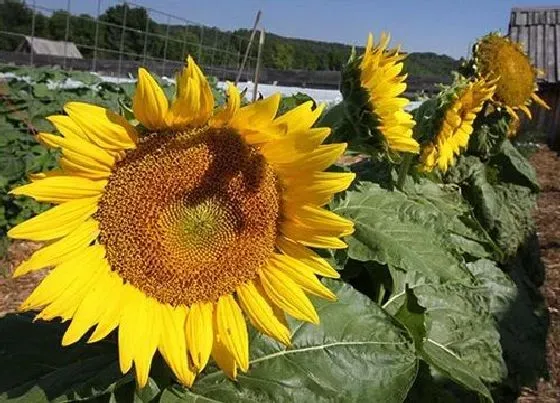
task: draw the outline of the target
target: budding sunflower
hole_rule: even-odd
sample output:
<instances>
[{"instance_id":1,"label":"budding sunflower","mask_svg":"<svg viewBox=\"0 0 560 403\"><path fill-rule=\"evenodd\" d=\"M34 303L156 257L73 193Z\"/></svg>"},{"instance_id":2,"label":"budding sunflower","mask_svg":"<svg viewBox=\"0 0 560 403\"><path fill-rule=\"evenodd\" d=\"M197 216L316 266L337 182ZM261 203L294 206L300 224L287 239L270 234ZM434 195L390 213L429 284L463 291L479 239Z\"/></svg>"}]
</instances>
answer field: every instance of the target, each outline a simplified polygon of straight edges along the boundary
<instances>
[{"instance_id":1,"label":"budding sunflower","mask_svg":"<svg viewBox=\"0 0 560 403\"><path fill-rule=\"evenodd\" d=\"M536 94L538 90L537 79L538 71L531 63L530 59L524 52L520 44L513 42L508 38L496 33L492 33L483 37L474 45L472 66L476 76L497 80L496 90L491 100L496 106L505 108L512 117L518 119L517 110L521 110L531 119L529 107L532 101L549 110L548 105Z\"/></svg>"},{"instance_id":2,"label":"budding sunflower","mask_svg":"<svg viewBox=\"0 0 560 403\"><path fill-rule=\"evenodd\" d=\"M352 127L360 132L360 139L367 151L384 152L398 152L419 153L419 144L412 138L415 122L412 117L405 109L409 101L402 96L407 86L405 81L407 76L401 72L404 66L402 62L405 56L399 53L399 49L389 49L390 35L382 33L380 43L375 43L371 33L364 53L359 57L353 54L343 72L342 93L349 111Z\"/></svg>"},{"instance_id":3,"label":"budding sunflower","mask_svg":"<svg viewBox=\"0 0 560 403\"><path fill-rule=\"evenodd\" d=\"M487 81L483 79L479 79L472 82L464 82L440 94L441 103L437 111L431 116L426 117L432 119L431 126L435 137L426 143L422 150L420 161L422 171L432 171L436 166L445 173L449 166L455 164L455 159L468 144L473 130L473 123L478 114L482 109L485 102L491 99L496 87L495 81Z\"/></svg>"},{"instance_id":4,"label":"budding sunflower","mask_svg":"<svg viewBox=\"0 0 560 403\"><path fill-rule=\"evenodd\" d=\"M139 387L146 385L153 356L158 349L180 382L189 387L211 356L231 379L249 368L248 334L245 317L260 331L285 344L291 343L285 313L305 322L319 323L319 317L306 293L333 300L334 295L315 276L338 277L337 272L310 248L346 248L341 238L352 233L353 223L323 208L336 193L346 189L355 176L349 173L322 172L344 152L346 144L320 145L330 132L328 128L311 128L323 109L307 102L277 117L280 96L276 95L240 108L240 94L235 86L229 86L227 106L215 112L211 88L197 65L191 59L178 77L176 96L171 105L151 75L141 68L133 105L134 116L145 129L141 131L119 115L95 105L70 101L64 108L68 115L49 118L61 135L42 133L38 137L47 146L61 149L60 170L36 176L32 183L13 189L12 194L29 196L57 206L9 230L9 237L50 242L16 269L15 277L47 267L54 267L21 307L25 310L41 308L38 318L48 320L58 317L71 321L61 343L65 345L77 342L94 326L89 342L99 341L118 327L119 362L123 374L134 366Z\"/></svg>"}]
</instances>

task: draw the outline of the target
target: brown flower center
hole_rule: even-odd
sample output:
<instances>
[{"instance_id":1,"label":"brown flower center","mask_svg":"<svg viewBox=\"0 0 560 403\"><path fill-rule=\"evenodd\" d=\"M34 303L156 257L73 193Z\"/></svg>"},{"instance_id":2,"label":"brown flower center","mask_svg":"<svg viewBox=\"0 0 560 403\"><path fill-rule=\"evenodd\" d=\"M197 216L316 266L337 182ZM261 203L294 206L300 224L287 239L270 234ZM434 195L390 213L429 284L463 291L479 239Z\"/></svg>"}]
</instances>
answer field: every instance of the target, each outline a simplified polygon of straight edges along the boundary
<instances>
[{"instance_id":1,"label":"brown flower center","mask_svg":"<svg viewBox=\"0 0 560 403\"><path fill-rule=\"evenodd\" d=\"M483 77L499 78L495 94L496 99L510 107L514 108L525 105L529 101L531 96L535 89L536 72L531 64L529 59L517 45L497 35L490 35L482 40L479 45L477 52L477 64Z\"/></svg>"},{"instance_id":2,"label":"brown flower center","mask_svg":"<svg viewBox=\"0 0 560 403\"><path fill-rule=\"evenodd\" d=\"M201 301L215 301L222 295L232 293L238 285L254 278L274 250L280 206L280 193L276 176L261 154L231 130L203 128L176 133L160 133L147 136L115 166L110 177L96 215L100 225L100 242L106 246L109 264L127 282L163 303L188 305Z\"/></svg>"}]
</instances>

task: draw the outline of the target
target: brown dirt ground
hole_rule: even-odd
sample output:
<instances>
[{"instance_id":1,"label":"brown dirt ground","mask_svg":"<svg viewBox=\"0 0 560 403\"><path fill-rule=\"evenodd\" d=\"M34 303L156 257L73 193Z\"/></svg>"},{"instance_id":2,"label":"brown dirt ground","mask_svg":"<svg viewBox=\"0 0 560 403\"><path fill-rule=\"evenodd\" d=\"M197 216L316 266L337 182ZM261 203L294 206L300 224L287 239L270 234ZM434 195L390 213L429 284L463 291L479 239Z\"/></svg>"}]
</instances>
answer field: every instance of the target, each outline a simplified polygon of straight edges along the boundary
<instances>
[{"instance_id":1,"label":"brown dirt ground","mask_svg":"<svg viewBox=\"0 0 560 403\"><path fill-rule=\"evenodd\" d=\"M541 188L535 218L537 224L541 255L546 268L546 280L540 291L545 295L550 316L550 323L547 347L547 357L550 373L550 379L540 381L535 389L524 389L518 400L519 403L560 403L560 157L544 146L530 158L536 169ZM39 248L40 244L32 242L18 241L11 245L6 256L0 258L0 317L9 312L14 312L36 285L44 276L44 272L39 272L15 279L9 278L15 267Z\"/></svg>"},{"instance_id":2,"label":"brown dirt ground","mask_svg":"<svg viewBox=\"0 0 560 403\"><path fill-rule=\"evenodd\" d=\"M547 358L550 374L550 380L541 380L535 390L525 389L517 402L523 403L535 402L552 403L560 402L560 157L557 153L550 151L547 147L543 147L536 153L530 159L536 170L541 189L538 200L538 205L534 215L538 230L541 257L546 269L546 278L541 290L546 299L550 318L549 332L547 342Z\"/></svg>"}]
</instances>

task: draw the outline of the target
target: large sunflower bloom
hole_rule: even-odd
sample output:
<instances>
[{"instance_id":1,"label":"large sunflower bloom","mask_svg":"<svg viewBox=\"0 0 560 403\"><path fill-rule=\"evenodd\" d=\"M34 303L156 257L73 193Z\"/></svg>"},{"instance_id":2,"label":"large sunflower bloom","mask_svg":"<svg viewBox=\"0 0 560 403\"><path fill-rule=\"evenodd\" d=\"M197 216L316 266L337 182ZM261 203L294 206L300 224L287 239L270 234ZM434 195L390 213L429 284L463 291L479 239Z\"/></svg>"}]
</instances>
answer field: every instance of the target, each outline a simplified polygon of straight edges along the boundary
<instances>
[{"instance_id":1,"label":"large sunflower bloom","mask_svg":"<svg viewBox=\"0 0 560 403\"><path fill-rule=\"evenodd\" d=\"M477 115L482 109L485 102L491 99L496 87L495 81L488 81L481 79L469 83L457 92L445 111L438 131L433 142L425 146L422 151L421 160L421 169L425 171L432 171L435 166L438 166L441 171L445 172L449 165L453 165L455 161L455 156L459 155L462 149L468 145L470 137L473 131L473 123Z\"/></svg>"},{"instance_id":2,"label":"large sunflower bloom","mask_svg":"<svg viewBox=\"0 0 560 403\"><path fill-rule=\"evenodd\" d=\"M308 102L277 118L278 94L241 108L238 89L230 85L227 106L213 114L214 102L208 82L191 58L178 78L176 99L169 105L164 93L147 71L141 68L132 110L144 129L131 126L124 118L108 110L90 104L70 102L64 108L68 115L49 118L61 135L41 133L38 138L48 146L61 149L60 170L34 176L33 182L11 191L57 206L9 230L9 237L49 242L15 270L15 277L47 267L55 267L22 305L23 310L42 308L37 318L72 320L61 342L65 345L78 341L95 325L88 341L99 341L118 327L119 363L123 374L134 366L139 387L146 385L153 355L158 349L180 382L189 387L211 356L227 375L235 379L238 370L247 371L249 366L247 319L259 330L284 344L291 342L284 314L316 324L320 320L306 293L334 300L334 295L315 276L338 277L336 270L309 248L345 248L341 237L352 233L352 223L323 208L335 193L347 189L354 174L322 172L344 152L345 144L320 145L329 133L329 128L311 128L323 109Z\"/></svg>"},{"instance_id":3,"label":"large sunflower bloom","mask_svg":"<svg viewBox=\"0 0 560 403\"><path fill-rule=\"evenodd\" d=\"M492 33L481 38L475 45L473 50L475 70L478 76L497 80L497 87L492 100L497 106L505 108L514 119L518 119L517 110L523 111L530 119L531 115L529 108L532 101L547 109L550 107L536 94L538 90L537 79L538 71L531 63L530 59L523 50L520 44L513 42L508 38L496 33Z\"/></svg>"},{"instance_id":4,"label":"large sunflower bloom","mask_svg":"<svg viewBox=\"0 0 560 403\"><path fill-rule=\"evenodd\" d=\"M406 57L399 53L399 49L387 49L391 38L388 34L382 33L380 42L375 45L373 35L369 35L365 52L362 57L360 65L360 77L361 85L367 92L369 96L369 106L378 123L378 128L386 140L390 150L414 153L419 153L419 146L416 140L412 138L415 124L412 115L404 110L409 102L406 98L400 96L406 89L406 74L401 74L403 66L402 60Z\"/></svg>"}]
</instances>

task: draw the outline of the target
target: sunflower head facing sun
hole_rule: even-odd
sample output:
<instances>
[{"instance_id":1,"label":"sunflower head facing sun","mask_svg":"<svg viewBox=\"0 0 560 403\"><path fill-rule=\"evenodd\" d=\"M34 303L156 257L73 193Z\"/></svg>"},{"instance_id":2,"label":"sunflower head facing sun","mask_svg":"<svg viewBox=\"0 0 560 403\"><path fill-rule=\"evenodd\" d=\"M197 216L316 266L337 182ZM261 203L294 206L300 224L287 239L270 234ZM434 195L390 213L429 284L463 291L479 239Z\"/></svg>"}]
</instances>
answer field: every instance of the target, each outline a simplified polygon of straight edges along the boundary
<instances>
[{"instance_id":1,"label":"sunflower head facing sun","mask_svg":"<svg viewBox=\"0 0 560 403\"><path fill-rule=\"evenodd\" d=\"M373 148L385 152L404 152L418 154L419 146L416 140L412 137L415 124L413 117L405 109L409 101L402 96L407 87L405 80L407 75L402 73L404 56L399 53L399 48L389 49L390 35L382 33L379 44L375 42L372 34L369 35L367 45L363 54L358 57L353 54L343 72L342 93L353 111L355 111L352 126L363 125L368 136L363 141Z\"/></svg>"},{"instance_id":2,"label":"sunflower head facing sun","mask_svg":"<svg viewBox=\"0 0 560 403\"><path fill-rule=\"evenodd\" d=\"M346 144L320 145L330 132L329 128L311 128L323 109L307 102L277 118L280 97L276 95L240 108L240 94L235 86L228 87L228 103L216 112L210 85L191 58L178 78L175 98L170 104L150 73L141 69L132 109L141 126L135 127L118 114L91 104L72 102L63 107L67 115L48 118L60 134L41 133L38 138L47 146L61 149L60 170L34 175L32 182L10 192L54 204L52 209L16 226L7 233L12 238L48 242L15 270L15 277L44 268L54 268L21 306L23 310L41 309L38 318L49 320L58 317L71 322L62 340L64 346L78 341L93 327L89 342L99 341L118 327L119 363L123 373L134 367L140 388L146 384L153 355L158 350L181 383L190 386L211 357L231 379L249 368L247 318L256 329L287 345L291 341L285 315L316 324L320 320L306 293L333 300L334 295L315 276L338 277L337 272L310 248L346 248L341 238L352 233L354 224L323 208L337 192L347 189L355 174L324 172L345 151Z\"/></svg>"},{"instance_id":3,"label":"sunflower head facing sun","mask_svg":"<svg viewBox=\"0 0 560 403\"><path fill-rule=\"evenodd\" d=\"M455 164L455 158L468 145L470 137L473 131L473 123L486 101L490 100L496 88L496 82L480 79L474 81L461 83L440 95L444 101L440 108L440 118L436 121L435 137L423 147L420 159L421 164L420 169L428 172L433 170L436 166L444 173L449 166Z\"/></svg>"},{"instance_id":4,"label":"sunflower head facing sun","mask_svg":"<svg viewBox=\"0 0 560 403\"><path fill-rule=\"evenodd\" d=\"M548 106L536 93L538 89L537 81L538 71L531 63L520 44L513 42L508 38L496 33L491 33L479 39L473 48L473 57L472 66L476 76L497 80L496 90L492 100L496 106L505 108L513 118L518 119L517 110L521 110L531 119L529 107L532 101L549 110Z\"/></svg>"}]
</instances>

